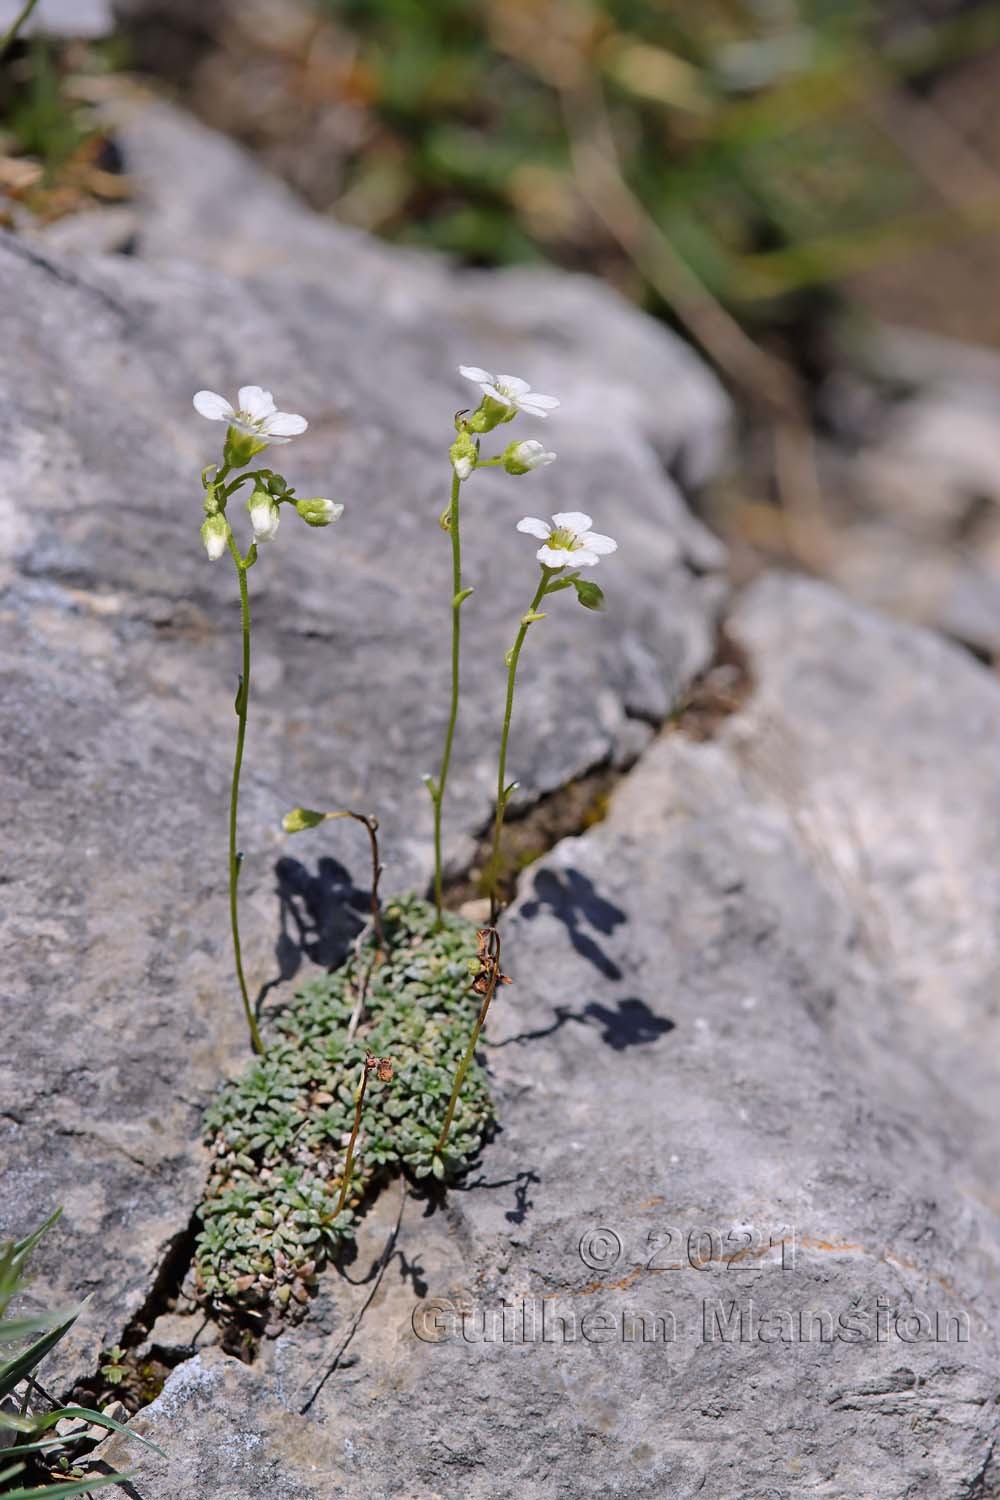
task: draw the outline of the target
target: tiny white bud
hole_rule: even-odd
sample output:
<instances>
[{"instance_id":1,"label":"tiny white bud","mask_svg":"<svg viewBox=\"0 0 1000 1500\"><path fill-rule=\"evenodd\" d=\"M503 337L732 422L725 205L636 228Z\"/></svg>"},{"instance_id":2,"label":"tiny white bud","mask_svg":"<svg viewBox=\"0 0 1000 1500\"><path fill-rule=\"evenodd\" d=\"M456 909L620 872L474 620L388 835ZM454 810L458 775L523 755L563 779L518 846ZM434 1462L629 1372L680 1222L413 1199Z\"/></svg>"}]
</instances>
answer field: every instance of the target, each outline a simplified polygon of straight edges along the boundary
<instances>
[{"instance_id":1,"label":"tiny white bud","mask_svg":"<svg viewBox=\"0 0 1000 1500\"><path fill-rule=\"evenodd\" d=\"M468 432L463 430L451 446L450 455L454 471L459 481L463 482L468 479L475 467L478 459L478 446L475 440Z\"/></svg>"},{"instance_id":2,"label":"tiny white bud","mask_svg":"<svg viewBox=\"0 0 1000 1500\"><path fill-rule=\"evenodd\" d=\"M342 504L325 498L297 499L295 506L299 514L310 526L319 527L325 526L338 519L343 513L344 508Z\"/></svg>"},{"instance_id":3,"label":"tiny white bud","mask_svg":"<svg viewBox=\"0 0 1000 1500\"><path fill-rule=\"evenodd\" d=\"M542 443L533 438L512 443L505 449L503 456L503 466L509 474L521 475L549 464L555 460L556 454L550 451L546 451Z\"/></svg>"},{"instance_id":4,"label":"tiny white bud","mask_svg":"<svg viewBox=\"0 0 1000 1500\"><path fill-rule=\"evenodd\" d=\"M217 561L226 550L230 531L229 524L220 512L207 517L201 528L201 536L210 561Z\"/></svg>"},{"instance_id":5,"label":"tiny white bud","mask_svg":"<svg viewBox=\"0 0 1000 1500\"><path fill-rule=\"evenodd\" d=\"M280 521L280 508L264 489L256 489L247 503L248 510L256 541L268 541L274 538Z\"/></svg>"}]
</instances>

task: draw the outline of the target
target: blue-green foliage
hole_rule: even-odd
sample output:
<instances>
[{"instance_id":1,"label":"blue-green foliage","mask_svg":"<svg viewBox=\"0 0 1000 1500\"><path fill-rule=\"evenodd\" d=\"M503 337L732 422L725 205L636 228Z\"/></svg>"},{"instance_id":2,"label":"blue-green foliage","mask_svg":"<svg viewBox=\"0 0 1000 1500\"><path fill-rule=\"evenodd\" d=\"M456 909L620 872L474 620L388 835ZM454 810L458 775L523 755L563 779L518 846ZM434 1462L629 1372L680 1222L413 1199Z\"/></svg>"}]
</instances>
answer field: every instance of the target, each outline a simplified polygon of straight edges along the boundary
<instances>
[{"instance_id":1,"label":"blue-green foliage","mask_svg":"<svg viewBox=\"0 0 1000 1500\"><path fill-rule=\"evenodd\" d=\"M371 945L337 971L305 985L275 1025L265 1059L256 1059L240 1078L226 1086L206 1115L206 1137L214 1159L194 1258L199 1287L209 1298L254 1306L273 1301L280 1309L304 1302L313 1272L352 1236L353 1211L376 1177L395 1169L442 1178L461 1171L478 1150L493 1116L485 1075L475 1064L469 1069L444 1158L434 1152L455 1074L480 1005L468 986L478 969L475 927L450 914L436 933L434 907L413 895L392 900L382 912L388 952L371 968L362 1023L352 1041L347 1036L360 982L374 957ZM390 1083L369 1080L345 1209L337 1213L358 1078L367 1053L393 1059L394 1075Z\"/></svg>"}]
</instances>

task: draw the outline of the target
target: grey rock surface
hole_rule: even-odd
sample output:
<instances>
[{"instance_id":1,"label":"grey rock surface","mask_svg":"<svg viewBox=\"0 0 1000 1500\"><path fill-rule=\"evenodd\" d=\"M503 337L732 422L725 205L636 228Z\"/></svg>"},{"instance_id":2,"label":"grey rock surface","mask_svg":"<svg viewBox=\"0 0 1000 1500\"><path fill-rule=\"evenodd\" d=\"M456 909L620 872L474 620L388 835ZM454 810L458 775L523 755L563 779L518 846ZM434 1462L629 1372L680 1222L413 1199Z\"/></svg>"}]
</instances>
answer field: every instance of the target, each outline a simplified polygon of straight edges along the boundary
<instances>
[{"instance_id":1,"label":"grey rock surface","mask_svg":"<svg viewBox=\"0 0 1000 1500\"><path fill-rule=\"evenodd\" d=\"M250 733L241 814L243 928L251 988L274 999L312 961L328 962L353 934L351 871L364 882L364 839L280 835L280 817L292 804L359 806L381 817L388 890L428 880L430 808L419 774L436 766L446 713L450 549L436 522L448 498L451 415L472 390L455 372L460 360L520 370L565 398L547 429L561 462L533 477L479 476L467 486L466 690L447 818L448 852L461 861L489 815L507 648L535 585L533 549L514 524L526 512L587 508L620 542L605 616L555 608L526 651L510 766L531 798L592 766L633 753L711 654L721 593L721 549L690 515L663 465L713 451L725 402L711 380L674 339L601 291L551 277L528 281L455 277L444 265L395 254L306 214L239 154L165 109L149 117L147 168L136 152L140 256L60 255L0 236L0 400L6 424L0 463L4 656L2 804L5 818L5 1040L0 1059L0 1233L20 1232L62 1202L65 1219L39 1255L40 1287L59 1303L93 1291L92 1305L50 1367L52 1383L93 1370L98 1353L142 1307L200 1196L199 1113L222 1077L243 1061L245 1042L229 957L225 841L238 649L237 583L226 562L209 565L200 543L200 468L218 458L223 429L193 413L192 391L259 381L311 419L308 435L273 455L303 494L331 494L348 502L344 521L320 533L288 518L250 576L255 637ZM189 236L169 229L181 198L159 216L157 193L175 192L162 170L179 133L220 211ZM272 262L251 255L253 226L282 245ZM690 381L697 394L689 426L675 422ZM647 356L662 387L656 400L648 387Z\"/></svg>"},{"instance_id":2,"label":"grey rock surface","mask_svg":"<svg viewBox=\"0 0 1000 1500\"><path fill-rule=\"evenodd\" d=\"M114 20L110 0L39 0L32 13L24 25L22 34L47 33L61 36L98 38L108 35L113 28ZM0 0L0 36L14 23L23 8L23 0Z\"/></svg>"},{"instance_id":3,"label":"grey rock surface","mask_svg":"<svg viewBox=\"0 0 1000 1500\"><path fill-rule=\"evenodd\" d=\"M771 578L744 596L728 625L748 653L757 690L708 744L661 736L618 789L606 823L561 844L534 870L506 927L504 966L516 976L491 1013L486 1052L499 1096L502 1127L470 1181L435 1211L410 1199L393 1243L398 1194L388 1190L374 1205L348 1278L327 1274L308 1320L263 1349L249 1370L210 1350L181 1366L136 1425L178 1454L169 1466L143 1459L143 1500L201 1494L372 1497L694 1497L984 1497L996 1494L998 1206L986 1159L970 1160L970 1136L995 1155L999 1118L986 977L996 961L984 838L1000 791L993 751L1000 687L983 669L925 633L882 621L815 584ZM395 1245L380 1282L376 1264Z\"/></svg>"}]
</instances>

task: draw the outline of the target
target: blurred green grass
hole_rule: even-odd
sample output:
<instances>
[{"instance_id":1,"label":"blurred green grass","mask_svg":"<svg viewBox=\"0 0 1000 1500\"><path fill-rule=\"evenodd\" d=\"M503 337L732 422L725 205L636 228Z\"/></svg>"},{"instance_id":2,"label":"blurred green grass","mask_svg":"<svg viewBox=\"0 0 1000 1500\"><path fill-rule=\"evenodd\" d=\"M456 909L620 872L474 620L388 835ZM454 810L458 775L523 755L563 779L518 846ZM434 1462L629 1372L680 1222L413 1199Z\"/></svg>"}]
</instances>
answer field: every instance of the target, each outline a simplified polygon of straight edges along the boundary
<instances>
[{"instance_id":1,"label":"blurred green grass","mask_svg":"<svg viewBox=\"0 0 1000 1500\"><path fill-rule=\"evenodd\" d=\"M926 80L1000 42L1000 14L995 4L958 7L942 20L921 19L918 5L902 9L860 0L702 0L699 4L629 0L477 0L424 5L417 0L315 0L321 10L356 45L347 85L371 121L362 149L348 157L338 214L393 239L441 248L473 264L505 264L542 258L607 275L641 296L643 282L582 193L567 127L566 98L601 99L625 183L675 251L714 298L753 319L755 306L937 239L1000 222L1000 193L945 206L919 160L893 140L873 104L899 97L918 110Z\"/></svg>"}]
</instances>

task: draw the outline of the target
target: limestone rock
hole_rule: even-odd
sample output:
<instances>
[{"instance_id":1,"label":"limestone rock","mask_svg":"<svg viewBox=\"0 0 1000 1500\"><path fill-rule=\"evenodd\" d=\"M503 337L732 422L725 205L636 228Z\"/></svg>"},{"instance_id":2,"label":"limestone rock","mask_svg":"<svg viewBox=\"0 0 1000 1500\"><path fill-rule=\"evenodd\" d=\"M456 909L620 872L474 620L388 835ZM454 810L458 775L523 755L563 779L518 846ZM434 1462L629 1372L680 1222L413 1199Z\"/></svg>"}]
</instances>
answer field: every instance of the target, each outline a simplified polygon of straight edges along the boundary
<instances>
[{"instance_id":1,"label":"limestone rock","mask_svg":"<svg viewBox=\"0 0 1000 1500\"><path fill-rule=\"evenodd\" d=\"M467 486L465 692L446 827L450 859L463 861L490 813L507 650L535 584L533 547L514 527L526 510L587 509L621 544L605 573L608 613L595 617L562 595L525 652L510 764L529 799L636 747L710 655L723 591L721 549L690 515L663 465L672 453L711 454L725 406L713 381L670 335L592 284L539 280L524 305L517 280L459 277L445 264L397 253L307 214L240 153L164 110L145 125L149 162L166 163L183 137L186 182L215 183L217 212L183 229L179 199L156 208L170 173L149 170L135 149L139 256L61 255L0 235L0 399L6 418L0 466L4 656L2 805L7 835L5 1044L0 1059L0 1234L25 1231L62 1203L65 1217L38 1253L39 1286L59 1305L93 1293L88 1311L50 1360L49 1384L88 1374L133 1315L143 1317L161 1266L181 1254L202 1183L199 1115L221 1079L247 1055L229 948L225 838L238 659L238 598L231 568L208 563L200 542L200 468L218 458L223 431L193 413L192 392L259 381L311 419L308 435L273 455L301 492L344 499L348 514L329 531L311 531L290 515L249 576L255 631L249 739L240 820L242 921L251 990L273 1002L286 984L342 954L364 917L367 847L342 827L287 840L279 819L293 804L360 807L380 815L388 891L428 880L431 808L419 778L439 757L446 710L451 550L437 523L448 496L453 411L471 398L455 367L469 359L523 371L566 399L548 428L560 463L519 481L489 472ZM690 424L655 412L648 373L672 377L672 413L697 389Z\"/></svg>"},{"instance_id":2,"label":"limestone rock","mask_svg":"<svg viewBox=\"0 0 1000 1500\"><path fill-rule=\"evenodd\" d=\"M145 1500L198 1493L192 1476L202 1452L220 1489L246 1500L282 1479L293 1496L437 1497L640 1495L961 1497L996 1493L998 1220L989 1162L996 1159L999 1089L983 978L994 963L985 839L1000 786L993 750L1000 686L953 647L866 613L819 585L772 578L752 589L729 624L749 653L757 692L708 744L662 736L618 789L607 822L559 845L531 874L505 932L503 966L516 977L491 1011L487 1056L499 1092L502 1127L475 1173L437 1209L409 1201L382 1281L372 1274L392 1245L384 1216L362 1238L351 1286L327 1275L311 1317L265 1348L249 1372L204 1357L180 1368L137 1424L163 1445L188 1449L175 1470L142 1461ZM352 1315L363 1286L373 1293L351 1339ZM980 1134L984 1160L969 1161L968 1137Z\"/></svg>"}]
</instances>

